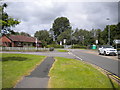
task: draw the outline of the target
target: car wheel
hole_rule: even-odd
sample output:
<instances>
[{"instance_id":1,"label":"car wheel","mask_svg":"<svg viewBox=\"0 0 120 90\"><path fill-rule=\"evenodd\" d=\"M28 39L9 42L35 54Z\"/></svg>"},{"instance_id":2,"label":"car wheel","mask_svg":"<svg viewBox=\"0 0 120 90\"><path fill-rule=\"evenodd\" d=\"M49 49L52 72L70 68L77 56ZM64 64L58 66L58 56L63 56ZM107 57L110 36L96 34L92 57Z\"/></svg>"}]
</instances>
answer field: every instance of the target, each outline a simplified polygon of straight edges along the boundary
<instances>
[{"instance_id":1,"label":"car wheel","mask_svg":"<svg viewBox=\"0 0 120 90\"><path fill-rule=\"evenodd\" d=\"M114 56L117 56L117 54L114 54Z\"/></svg>"},{"instance_id":2,"label":"car wheel","mask_svg":"<svg viewBox=\"0 0 120 90\"><path fill-rule=\"evenodd\" d=\"M100 51L98 51L99 55L101 55Z\"/></svg>"},{"instance_id":3,"label":"car wheel","mask_svg":"<svg viewBox=\"0 0 120 90\"><path fill-rule=\"evenodd\" d=\"M104 50L104 56L106 56L106 52Z\"/></svg>"}]
</instances>

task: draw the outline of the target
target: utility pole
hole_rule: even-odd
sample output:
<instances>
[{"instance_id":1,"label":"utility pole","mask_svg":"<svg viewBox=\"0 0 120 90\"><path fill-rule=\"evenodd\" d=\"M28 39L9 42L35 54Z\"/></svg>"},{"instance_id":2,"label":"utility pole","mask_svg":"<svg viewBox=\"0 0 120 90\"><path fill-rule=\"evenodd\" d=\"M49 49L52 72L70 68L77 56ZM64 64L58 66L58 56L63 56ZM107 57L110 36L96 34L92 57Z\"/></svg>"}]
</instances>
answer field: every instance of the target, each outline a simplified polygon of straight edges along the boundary
<instances>
[{"instance_id":1,"label":"utility pole","mask_svg":"<svg viewBox=\"0 0 120 90\"><path fill-rule=\"evenodd\" d=\"M108 45L110 45L110 25L108 25ZM110 20L108 17L107 20Z\"/></svg>"}]
</instances>

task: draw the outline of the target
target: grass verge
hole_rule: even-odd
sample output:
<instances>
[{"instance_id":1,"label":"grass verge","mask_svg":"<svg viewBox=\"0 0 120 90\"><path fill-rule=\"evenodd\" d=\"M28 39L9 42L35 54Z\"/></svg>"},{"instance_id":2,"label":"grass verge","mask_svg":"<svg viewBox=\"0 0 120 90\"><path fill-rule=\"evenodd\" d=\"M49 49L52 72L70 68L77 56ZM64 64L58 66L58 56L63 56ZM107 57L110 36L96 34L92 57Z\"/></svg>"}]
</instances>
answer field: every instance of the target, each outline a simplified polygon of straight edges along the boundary
<instances>
[{"instance_id":1,"label":"grass verge","mask_svg":"<svg viewBox=\"0 0 120 90\"><path fill-rule=\"evenodd\" d=\"M22 78L22 76L28 75L30 71L32 71L37 65L41 63L41 61L46 57L44 56L33 55L23 54L4 54L6 53L2 54L2 88L11 88L15 86L18 81Z\"/></svg>"},{"instance_id":2,"label":"grass verge","mask_svg":"<svg viewBox=\"0 0 120 90\"><path fill-rule=\"evenodd\" d=\"M50 71L49 76L52 78L50 78L48 87L51 88L113 88L113 87L108 77L101 73L101 72L94 68L90 65L84 63L84 62L72 59L69 59L60 57L56 57L56 60L51 70ZM118 86L115 82L113 85L117 88Z\"/></svg>"},{"instance_id":3,"label":"grass verge","mask_svg":"<svg viewBox=\"0 0 120 90\"><path fill-rule=\"evenodd\" d=\"M57 49L58 52L68 52L68 50L61 49Z\"/></svg>"}]
</instances>

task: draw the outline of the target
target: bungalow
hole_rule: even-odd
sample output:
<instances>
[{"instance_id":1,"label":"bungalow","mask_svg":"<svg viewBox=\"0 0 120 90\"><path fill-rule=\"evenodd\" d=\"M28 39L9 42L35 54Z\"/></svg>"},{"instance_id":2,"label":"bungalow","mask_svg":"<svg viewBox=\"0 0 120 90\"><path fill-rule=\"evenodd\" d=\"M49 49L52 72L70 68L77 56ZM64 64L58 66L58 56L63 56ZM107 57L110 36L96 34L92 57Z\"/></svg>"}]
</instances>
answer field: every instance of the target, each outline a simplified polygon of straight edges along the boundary
<instances>
[{"instance_id":1,"label":"bungalow","mask_svg":"<svg viewBox=\"0 0 120 90\"><path fill-rule=\"evenodd\" d=\"M0 38L0 46L5 46L5 47L33 47L33 46L36 47L36 45L37 45L37 47L41 47L41 41L38 40L36 40L36 38L33 37L25 36L24 35L9 35L8 37L7 35L2 35L2 37ZM36 44L37 43L37 44Z\"/></svg>"}]
</instances>

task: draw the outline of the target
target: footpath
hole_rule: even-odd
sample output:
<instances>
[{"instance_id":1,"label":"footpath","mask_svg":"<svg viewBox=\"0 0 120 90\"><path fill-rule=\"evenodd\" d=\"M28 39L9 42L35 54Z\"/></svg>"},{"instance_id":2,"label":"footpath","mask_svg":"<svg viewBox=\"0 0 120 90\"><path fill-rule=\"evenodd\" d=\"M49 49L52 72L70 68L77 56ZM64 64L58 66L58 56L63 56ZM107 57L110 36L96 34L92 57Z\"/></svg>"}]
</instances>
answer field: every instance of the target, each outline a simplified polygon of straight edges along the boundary
<instances>
[{"instance_id":1,"label":"footpath","mask_svg":"<svg viewBox=\"0 0 120 90\"><path fill-rule=\"evenodd\" d=\"M52 65L54 62L55 61L53 57L47 57L36 69L32 71L30 75L24 77L15 87L16 88L47 88L48 84L49 78L48 74L50 69L52 66Z\"/></svg>"}]
</instances>

